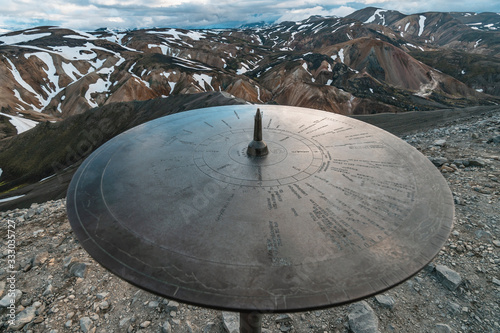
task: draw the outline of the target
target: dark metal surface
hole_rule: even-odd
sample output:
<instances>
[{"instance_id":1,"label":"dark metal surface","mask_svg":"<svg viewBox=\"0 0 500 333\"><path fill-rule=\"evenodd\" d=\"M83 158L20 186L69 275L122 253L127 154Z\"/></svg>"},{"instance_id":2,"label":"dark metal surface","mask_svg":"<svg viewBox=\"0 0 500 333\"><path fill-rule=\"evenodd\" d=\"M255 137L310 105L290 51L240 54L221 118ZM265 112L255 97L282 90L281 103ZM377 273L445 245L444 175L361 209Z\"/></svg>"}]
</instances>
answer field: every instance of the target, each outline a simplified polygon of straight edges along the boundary
<instances>
[{"instance_id":1,"label":"dark metal surface","mask_svg":"<svg viewBox=\"0 0 500 333\"><path fill-rule=\"evenodd\" d=\"M263 157L247 157L246 149L253 136L255 105L208 108L176 114L152 121L128 131L106 143L86 160L75 175L68 191L67 203L69 220L82 245L99 263L129 282L166 297L202 306L240 311L284 312L326 307L353 301L378 293L403 281L419 271L437 254L449 235L454 214L452 195L444 179L434 166L416 150L395 136L359 121L330 113L308 109L280 106L259 106L263 112L263 134L270 153Z\"/></svg>"},{"instance_id":2,"label":"dark metal surface","mask_svg":"<svg viewBox=\"0 0 500 333\"><path fill-rule=\"evenodd\" d=\"M269 151L267 145L263 140L262 127L262 115L260 109L257 110L254 121L254 135L253 139L249 144L247 150L247 155L252 156L257 156L262 157L268 155Z\"/></svg>"}]
</instances>

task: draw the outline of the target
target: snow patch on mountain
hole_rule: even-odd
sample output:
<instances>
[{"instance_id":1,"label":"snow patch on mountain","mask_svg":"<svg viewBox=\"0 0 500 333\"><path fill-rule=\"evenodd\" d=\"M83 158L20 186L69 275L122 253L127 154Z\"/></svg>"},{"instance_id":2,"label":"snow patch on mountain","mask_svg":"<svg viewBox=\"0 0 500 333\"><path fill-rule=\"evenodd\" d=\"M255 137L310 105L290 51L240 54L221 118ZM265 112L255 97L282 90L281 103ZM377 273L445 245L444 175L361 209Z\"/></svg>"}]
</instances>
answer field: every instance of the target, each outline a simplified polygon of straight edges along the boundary
<instances>
[{"instance_id":1,"label":"snow patch on mountain","mask_svg":"<svg viewBox=\"0 0 500 333\"><path fill-rule=\"evenodd\" d=\"M205 66L198 62L190 60L177 57L174 56L173 58L176 62L177 65L190 69L199 70L208 70L208 71L212 70L212 69Z\"/></svg>"},{"instance_id":2,"label":"snow patch on mountain","mask_svg":"<svg viewBox=\"0 0 500 333\"><path fill-rule=\"evenodd\" d=\"M16 82L22 86L25 90L31 93L42 103L42 101L38 93L21 77L20 73L10 59L4 56L11 68L9 69L14 78ZM25 104L32 106L32 108L36 111L40 112L42 110L41 109L34 105L24 102L19 95L18 100L20 100Z\"/></svg>"},{"instance_id":3,"label":"snow patch on mountain","mask_svg":"<svg viewBox=\"0 0 500 333\"><path fill-rule=\"evenodd\" d=\"M165 77L168 81L168 82L170 89L170 93L171 95L174 90L177 82L171 81L169 78L171 74L176 74L175 70L174 72L164 72L160 74L160 75Z\"/></svg>"},{"instance_id":4,"label":"snow patch on mountain","mask_svg":"<svg viewBox=\"0 0 500 333\"><path fill-rule=\"evenodd\" d=\"M163 55L172 56L178 56L180 52L179 51L172 48L168 45L164 44L148 44L148 49L156 48L160 48L161 51Z\"/></svg>"},{"instance_id":5,"label":"snow patch on mountain","mask_svg":"<svg viewBox=\"0 0 500 333\"><path fill-rule=\"evenodd\" d=\"M24 132L29 130L34 127L38 124L38 122L28 119L26 119L22 117L9 115L4 113L0 113L0 115L4 116L9 118L9 122L14 126L16 127L17 133L18 134L20 134Z\"/></svg>"},{"instance_id":6,"label":"snow patch on mountain","mask_svg":"<svg viewBox=\"0 0 500 333\"><path fill-rule=\"evenodd\" d=\"M61 62L61 66L65 73L71 78L73 82L76 81L85 74L81 73L72 63Z\"/></svg>"},{"instance_id":7,"label":"snow patch on mountain","mask_svg":"<svg viewBox=\"0 0 500 333\"><path fill-rule=\"evenodd\" d=\"M107 92L110 86L111 85L109 81L106 81L101 78L100 78L94 83L89 85L88 89L85 95L85 98L90 106L94 108L98 107L98 105L95 101L92 96L92 94L96 93L100 93Z\"/></svg>"},{"instance_id":8,"label":"snow patch on mountain","mask_svg":"<svg viewBox=\"0 0 500 333\"><path fill-rule=\"evenodd\" d=\"M182 41L182 37L184 36L196 41L198 41L201 39L206 38L206 34L200 32L194 31L189 31L186 33L183 32L173 28L166 31L147 31L147 33L151 34L164 35L162 36L169 35L173 37L163 37L168 40L172 40Z\"/></svg>"},{"instance_id":9,"label":"snow patch on mountain","mask_svg":"<svg viewBox=\"0 0 500 333\"><path fill-rule=\"evenodd\" d=\"M344 63L344 49L341 49L338 53L338 55L342 63Z\"/></svg>"},{"instance_id":10,"label":"snow patch on mountain","mask_svg":"<svg viewBox=\"0 0 500 333\"><path fill-rule=\"evenodd\" d=\"M421 36L425 28L425 25L426 17L422 15L420 15L419 18L419 31L418 36Z\"/></svg>"},{"instance_id":11,"label":"snow patch on mountain","mask_svg":"<svg viewBox=\"0 0 500 333\"><path fill-rule=\"evenodd\" d=\"M381 19L382 21L381 25L386 25L385 16L383 15L382 14L386 12L385 10L377 9L371 17L367 19L364 23L366 24L376 22L374 21L378 19L377 18Z\"/></svg>"},{"instance_id":12,"label":"snow patch on mountain","mask_svg":"<svg viewBox=\"0 0 500 333\"><path fill-rule=\"evenodd\" d=\"M211 84L213 78L205 74L195 74L194 73L193 78L204 91L206 91L205 84L203 83L207 83L213 91L214 90L215 90Z\"/></svg>"},{"instance_id":13,"label":"snow patch on mountain","mask_svg":"<svg viewBox=\"0 0 500 333\"><path fill-rule=\"evenodd\" d=\"M47 67L43 69L47 76L45 80L45 84L41 86L47 96L45 98L39 94L39 100L41 100L43 110L57 94L65 88L63 87L59 87L59 76L55 67L53 59L51 55L45 52L40 52L38 53L24 54L26 60L33 56L37 57L39 59L44 62Z\"/></svg>"},{"instance_id":14,"label":"snow patch on mountain","mask_svg":"<svg viewBox=\"0 0 500 333\"><path fill-rule=\"evenodd\" d=\"M2 42L8 45L12 45L17 44L29 42L38 39L52 35L49 33L27 34L22 34L10 36L0 36L0 42Z\"/></svg>"}]
</instances>

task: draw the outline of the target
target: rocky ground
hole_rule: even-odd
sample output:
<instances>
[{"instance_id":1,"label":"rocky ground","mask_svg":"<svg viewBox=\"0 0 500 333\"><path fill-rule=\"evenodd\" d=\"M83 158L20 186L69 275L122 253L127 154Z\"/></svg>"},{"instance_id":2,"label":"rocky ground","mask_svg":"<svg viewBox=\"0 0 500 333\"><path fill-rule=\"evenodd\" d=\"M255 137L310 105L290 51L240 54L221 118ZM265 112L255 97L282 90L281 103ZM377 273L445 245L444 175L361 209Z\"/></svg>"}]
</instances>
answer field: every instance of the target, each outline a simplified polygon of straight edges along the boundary
<instances>
[{"instance_id":1,"label":"rocky ground","mask_svg":"<svg viewBox=\"0 0 500 333\"><path fill-rule=\"evenodd\" d=\"M500 332L500 109L458 120L452 119L440 128L405 135L402 138L428 156L443 174L452 190L456 206L456 217L454 229L443 249L431 264L414 277L384 294L354 304L318 311L288 314L265 314L263 321L263 331L272 332L483 332ZM202 332L206 333L235 332L236 314L185 305L166 300L132 286L113 275L94 261L78 244L67 219L64 200L33 204L31 208L0 212L0 235L2 239L0 275L0 331L43 332ZM15 237L15 256L9 257L9 242ZM9 294L15 294L15 306L11 306Z\"/></svg>"}]
</instances>

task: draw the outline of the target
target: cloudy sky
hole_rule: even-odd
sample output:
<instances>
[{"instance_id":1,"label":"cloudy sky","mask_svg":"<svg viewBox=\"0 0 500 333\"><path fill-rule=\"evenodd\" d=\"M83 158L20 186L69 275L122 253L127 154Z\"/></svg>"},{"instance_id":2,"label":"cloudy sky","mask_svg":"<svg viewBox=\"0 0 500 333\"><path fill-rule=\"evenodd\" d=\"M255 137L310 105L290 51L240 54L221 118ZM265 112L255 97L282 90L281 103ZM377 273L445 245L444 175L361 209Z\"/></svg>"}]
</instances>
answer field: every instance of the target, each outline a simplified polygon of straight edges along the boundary
<instances>
[{"instance_id":1,"label":"cloudy sky","mask_svg":"<svg viewBox=\"0 0 500 333\"><path fill-rule=\"evenodd\" d=\"M45 0L0 0L0 31L17 30L43 25L52 25L88 31L103 27L124 29L129 28L169 27L192 28L236 27L242 24L263 21L269 22L282 21L299 21L312 15L333 16L345 16L354 11L369 6L397 10L405 14L410 14L431 11L451 11L500 12L500 0L361 0L355 1L333 0L250 0L242 1L210 0Z\"/></svg>"}]
</instances>

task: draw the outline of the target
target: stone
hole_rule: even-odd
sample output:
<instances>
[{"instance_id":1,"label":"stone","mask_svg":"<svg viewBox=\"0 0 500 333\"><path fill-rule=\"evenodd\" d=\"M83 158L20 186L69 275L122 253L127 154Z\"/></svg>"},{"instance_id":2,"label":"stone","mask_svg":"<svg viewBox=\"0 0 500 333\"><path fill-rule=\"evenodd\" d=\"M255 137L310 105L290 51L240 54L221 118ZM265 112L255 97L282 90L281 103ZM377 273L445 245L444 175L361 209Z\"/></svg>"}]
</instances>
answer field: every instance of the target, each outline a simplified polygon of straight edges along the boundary
<instances>
[{"instance_id":1,"label":"stone","mask_svg":"<svg viewBox=\"0 0 500 333\"><path fill-rule=\"evenodd\" d=\"M275 320L276 323L284 323L291 322L292 320L291 316L288 314L280 314Z\"/></svg>"},{"instance_id":2,"label":"stone","mask_svg":"<svg viewBox=\"0 0 500 333\"><path fill-rule=\"evenodd\" d=\"M238 313L230 312L222 312L223 324L228 333L239 333L239 315Z\"/></svg>"},{"instance_id":3,"label":"stone","mask_svg":"<svg viewBox=\"0 0 500 333\"><path fill-rule=\"evenodd\" d=\"M283 323L280 327L280 331L283 332L288 332L292 330L292 327L288 325L284 324Z\"/></svg>"},{"instance_id":4,"label":"stone","mask_svg":"<svg viewBox=\"0 0 500 333\"><path fill-rule=\"evenodd\" d=\"M70 266L74 261L74 258L70 256L63 258L63 264L64 268L66 268Z\"/></svg>"},{"instance_id":5,"label":"stone","mask_svg":"<svg viewBox=\"0 0 500 333\"><path fill-rule=\"evenodd\" d=\"M8 292L0 301L0 308L4 308L9 306L11 303L12 296L11 293ZM22 293L19 289L15 289L14 294L14 303L16 303L21 299Z\"/></svg>"},{"instance_id":6,"label":"stone","mask_svg":"<svg viewBox=\"0 0 500 333\"><path fill-rule=\"evenodd\" d=\"M52 284L49 284L45 290L42 294L44 296L53 294L53 288Z\"/></svg>"},{"instance_id":7,"label":"stone","mask_svg":"<svg viewBox=\"0 0 500 333\"><path fill-rule=\"evenodd\" d=\"M49 255L47 251L45 251L38 254L33 258L32 263L32 264L34 267L39 266L43 264L47 261Z\"/></svg>"},{"instance_id":8,"label":"stone","mask_svg":"<svg viewBox=\"0 0 500 333\"><path fill-rule=\"evenodd\" d=\"M434 331L436 333L450 333L452 332L451 327L445 324L439 323L437 324L436 325Z\"/></svg>"},{"instance_id":9,"label":"stone","mask_svg":"<svg viewBox=\"0 0 500 333\"><path fill-rule=\"evenodd\" d=\"M150 308L154 308L158 307L159 303L158 301L151 301L148 303L148 307Z\"/></svg>"},{"instance_id":10,"label":"stone","mask_svg":"<svg viewBox=\"0 0 500 333\"><path fill-rule=\"evenodd\" d=\"M470 158L468 162L469 164L469 166L481 167L485 167L487 162L480 158Z\"/></svg>"},{"instance_id":11,"label":"stone","mask_svg":"<svg viewBox=\"0 0 500 333\"><path fill-rule=\"evenodd\" d=\"M65 324L64 326L67 328L71 328L72 324L73 324L72 320L68 320Z\"/></svg>"},{"instance_id":12,"label":"stone","mask_svg":"<svg viewBox=\"0 0 500 333\"><path fill-rule=\"evenodd\" d=\"M167 309L170 311L178 311L179 305L179 303L174 301L169 301L167 305Z\"/></svg>"},{"instance_id":13,"label":"stone","mask_svg":"<svg viewBox=\"0 0 500 333\"><path fill-rule=\"evenodd\" d=\"M453 314L459 313L461 310L461 306L458 304L454 302L450 301L448 304L450 313Z\"/></svg>"},{"instance_id":14,"label":"stone","mask_svg":"<svg viewBox=\"0 0 500 333\"><path fill-rule=\"evenodd\" d=\"M15 324L8 327L13 330L18 330L22 329L25 325L29 323L35 318L36 314L36 308L33 306L29 307L28 307L16 315L15 320Z\"/></svg>"},{"instance_id":15,"label":"stone","mask_svg":"<svg viewBox=\"0 0 500 333\"><path fill-rule=\"evenodd\" d=\"M500 240L493 240L492 242L496 247L500 247Z\"/></svg>"},{"instance_id":16,"label":"stone","mask_svg":"<svg viewBox=\"0 0 500 333\"><path fill-rule=\"evenodd\" d=\"M91 329L92 325L92 320L88 317L82 317L79 322L80 324L80 328L82 332L87 333Z\"/></svg>"},{"instance_id":17,"label":"stone","mask_svg":"<svg viewBox=\"0 0 500 333\"><path fill-rule=\"evenodd\" d=\"M99 293L95 296L97 296L97 298L101 300L106 298L109 294L109 292L101 292L103 293Z\"/></svg>"},{"instance_id":18,"label":"stone","mask_svg":"<svg viewBox=\"0 0 500 333\"><path fill-rule=\"evenodd\" d=\"M348 322L350 330L354 333L380 333L378 326L378 319L375 314L373 310L366 301L361 301L353 304L349 307Z\"/></svg>"},{"instance_id":19,"label":"stone","mask_svg":"<svg viewBox=\"0 0 500 333\"><path fill-rule=\"evenodd\" d=\"M216 327L215 323L211 322L210 322L206 325L205 325L202 331L204 333L210 333L213 329L217 328Z\"/></svg>"},{"instance_id":20,"label":"stone","mask_svg":"<svg viewBox=\"0 0 500 333\"><path fill-rule=\"evenodd\" d=\"M492 240L492 235L489 231L481 230L477 230L476 229L475 234L476 239Z\"/></svg>"},{"instance_id":21,"label":"stone","mask_svg":"<svg viewBox=\"0 0 500 333\"><path fill-rule=\"evenodd\" d=\"M437 139L439 140L435 140L433 143L434 147L435 146L443 147L446 146L446 140L442 139Z\"/></svg>"},{"instance_id":22,"label":"stone","mask_svg":"<svg viewBox=\"0 0 500 333\"><path fill-rule=\"evenodd\" d=\"M452 291L456 290L461 283L462 281L460 274L451 269L446 266L442 265L437 265L436 268L436 274L439 281L447 288L451 291Z\"/></svg>"},{"instance_id":23,"label":"stone","mask_svg":"<svg viewBox=\"0 0 500 333\"><path fill-rule=\"evenodd\" d=\"M390 296L386 295L376 295L375 298L378 303L384 307L391 309L393 308L395 304L395 300Z\"/></svg>"},{"instance_id":24,"label":"stone","mask_svg":"<svg viewBox=\"0 0 500 333\"><path fill-rule=\"evenodd\" d=\"M453 168L445 165L442 165L440 169L442 173L451 173L457 171Z\"/></svg>"},{"instance_id":25,"label":"stone","mask_svg":"<svg viewBox=\"0 0 500 333\"><path fill-rule=\"evenodd\" d=\"M36 237L41 234L43 234L45 230L43 229L39 229L33 232L33 236Z\"/></svg>"},{"instance_id":26,"label":"stone","mask_svg":"<svg viewBox=\"0 0 500 333\"><path fill-rule=\"evenodd\" d=\"M444 157L428 157L429 160L437 167L439 167L448 162L448 159Z\"/></svg>"},{"instance_id":27,"label":"stone","mask_svg":"<svg viewBox=\"0 0 500 333\"><path fill-rule=\"evenodd\" d=\"M161 333L172 333L171 326L169 322L167 321L165 321L161 327Z\"/></svg>"},{"instance_id":28,"label":"stone","mask_svg":"<svg viewBox=\"0 0 500 333\"><path fill-rule=\"evenodd\" d=\"M99 303L98 306L101 310L106 310L110 308L110 306L108 301L103 301Z\"/></svg>"},{"instance_id":29,"label":"stone","mask_svg":"<svg viewBox=\"0 0 500 333\"><path fill-rule=\"evenodd\" d=\"M145 321L141 323L140 326L142 328L146 328L150 326L151 322L152 321Z\"/></svg>"},{"instance_id":30,"label":"stone","mask_svg":"<svg viewBox=\"0 0 500 333\"><path fill-rule=\"evenodd\" d=\"M71 276L73 276L81 278L85 278L85 276L87 268L87 264L83 263L74 263L74 264L70 266L70 268L69 272Z\"/></svg>"},{"instance_id":31,"label":"stone","mask_svg":"<svg viewBox=\"0 0 500 333\"><path fill-rule=\"evenodd\" d=\"M500 286L500 280L496 279L497 278L492 278L492 283L493 283L498 286Z\"/></svg>"},{"instance_id":32,"label":"stone","mask_svg":"<svg viewBox=\"0 0 500 333\"><path fill-rule=\"evenodd\" d=\"M487 143L499 144L500 142L500 136L494 136L496 137L489 138L487 141Z\"/></svg>"},{"instance_id":33,"label":"stone","mask_svg":"<svg viewBox=\"0 0 500 333\"><path fill-rule=\"evenodd\" d=\"M453 163L454 164L458 166L462 166L461 165L466 167L469 166L469 161L465 159L456 159L458 160L454 160Z\"/></svg>"},{"instance_id":34,"label":"stone","mask_svg":"<svg viewBox=\"0 0 500 333\"><path fill-rule=\"evenodd\" d=\"M130 323L132 319L132 317L126 317L122 319L119 322L119 326L122 327L128 327L128 326Z\"/></svg>"}]
</instances>

